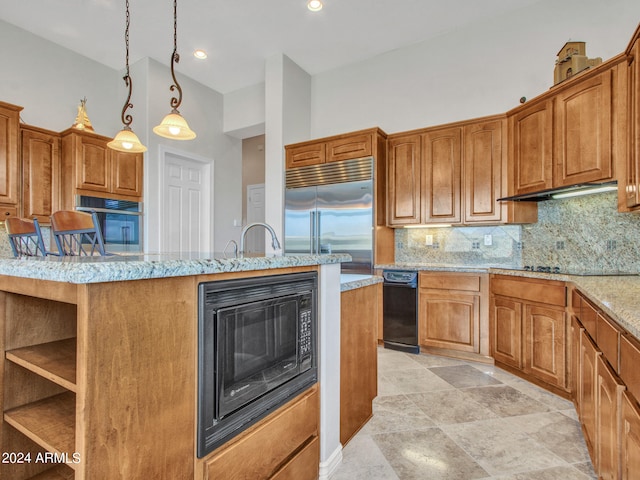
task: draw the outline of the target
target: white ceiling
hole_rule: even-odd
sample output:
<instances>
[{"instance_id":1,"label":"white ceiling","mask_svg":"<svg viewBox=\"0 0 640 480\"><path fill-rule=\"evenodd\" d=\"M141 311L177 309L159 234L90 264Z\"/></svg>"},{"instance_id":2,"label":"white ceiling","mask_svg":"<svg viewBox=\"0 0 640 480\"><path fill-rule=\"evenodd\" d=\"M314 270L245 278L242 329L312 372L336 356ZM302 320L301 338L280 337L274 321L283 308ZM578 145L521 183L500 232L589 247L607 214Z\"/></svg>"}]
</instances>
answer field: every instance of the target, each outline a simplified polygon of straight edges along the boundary
<instances>
[{"instance_id":1,"label":"white ceiling","mask_svg":"<svg viewBox=\"0 0 640 480\"><path fill-rule=\"evenodd\" d=\"M507 11L523 8L540 0L324 0L325 8L314 14L306 8L306 0L179 0L178 5L178 52L181 58L176 70L222 93L263 82L265 59L275 54L283 53L311 75L316 74L426 40L456 29L481 18L496 17ZM124 27L125 23L125 0L19 0L0 2L0 19L29 31L117 70L123 70L125 61ZM173 2L169 0L130 0L130 65L145 56L169 65L173 46ZM209 58L203 61L196 60L191 54L197 47L208 51Z\"/></svg>"}]
</instances>

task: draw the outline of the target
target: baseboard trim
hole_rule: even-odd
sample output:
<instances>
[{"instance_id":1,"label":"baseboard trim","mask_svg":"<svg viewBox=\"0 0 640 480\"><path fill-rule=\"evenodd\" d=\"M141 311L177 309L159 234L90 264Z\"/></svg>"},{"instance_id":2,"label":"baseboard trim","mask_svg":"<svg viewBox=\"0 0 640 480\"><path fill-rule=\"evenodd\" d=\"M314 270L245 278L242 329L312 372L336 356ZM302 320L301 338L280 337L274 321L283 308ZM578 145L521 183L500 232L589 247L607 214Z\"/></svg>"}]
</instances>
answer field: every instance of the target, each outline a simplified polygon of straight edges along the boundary
<instances>
[{"instance_id":1,"label":"baseboard trim","mask_svg":"<svg viewBox=\"0 0 640 480\"><path fill-rule=\"evenodd\" d=\"M340 444L329 457L326 461L320 462L319 469L319 480L328 480L333 473L335 472L342 462L342 445Z\"/></svg>"}]
</instances>

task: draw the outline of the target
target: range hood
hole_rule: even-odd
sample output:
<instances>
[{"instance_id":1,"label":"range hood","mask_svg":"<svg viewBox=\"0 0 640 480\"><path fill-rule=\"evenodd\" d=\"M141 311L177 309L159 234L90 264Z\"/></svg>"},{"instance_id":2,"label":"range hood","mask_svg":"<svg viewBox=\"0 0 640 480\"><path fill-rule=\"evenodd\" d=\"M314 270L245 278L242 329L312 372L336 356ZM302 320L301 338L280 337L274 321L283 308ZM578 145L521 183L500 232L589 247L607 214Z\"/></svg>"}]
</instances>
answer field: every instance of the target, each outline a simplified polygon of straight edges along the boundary
<instances>
[{"instance_id":1,"label":"range hood","mask_svg":"<svg viewBox=\"0 0 640 480\"><path fill-rule=\"evenodd\" d=\"M564 187L550 189L529 193L500 198L496 201L531 201L536 202L550 200L556 198L560 198L598 193L617 190L617 181L612 182L598 183L585 183Z\"/></svg>"}]
</instances>

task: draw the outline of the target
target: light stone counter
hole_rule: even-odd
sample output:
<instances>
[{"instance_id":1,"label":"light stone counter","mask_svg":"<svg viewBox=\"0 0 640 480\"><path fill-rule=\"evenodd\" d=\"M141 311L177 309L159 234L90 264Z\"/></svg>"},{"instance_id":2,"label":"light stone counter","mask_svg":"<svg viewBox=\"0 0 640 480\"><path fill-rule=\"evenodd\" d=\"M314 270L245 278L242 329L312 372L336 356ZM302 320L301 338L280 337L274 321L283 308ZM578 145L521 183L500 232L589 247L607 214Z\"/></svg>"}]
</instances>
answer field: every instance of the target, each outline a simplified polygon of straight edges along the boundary
<instances>
[{"instance_id":1,"label":"light stone counter","mask_svg":"<svg viewBox=\"0 0 640 480\"><path fill-rule=\"evenodd\" d=\"M343 292L359 288L362 288L371 285L384 282L381 276L374 275L352 274L341 274L340 278L341 282L341 292Z\"/></svg>"},{"instance_id":2,"label":"light stone counter","mask_svg":"<svg viewBox=\"0 0 640 480\"><path fill-rule=\"evenodd\" d=\"M155 254L97 257L58 257L0 258L0 275L73 283L78 284L123 281L144 279L235 272L328 264L347 262L352 259L348 254L283 256L261 256L238 258L228 258L221 254L203 253L165 253Z\"/></svg>"}]
</instances>

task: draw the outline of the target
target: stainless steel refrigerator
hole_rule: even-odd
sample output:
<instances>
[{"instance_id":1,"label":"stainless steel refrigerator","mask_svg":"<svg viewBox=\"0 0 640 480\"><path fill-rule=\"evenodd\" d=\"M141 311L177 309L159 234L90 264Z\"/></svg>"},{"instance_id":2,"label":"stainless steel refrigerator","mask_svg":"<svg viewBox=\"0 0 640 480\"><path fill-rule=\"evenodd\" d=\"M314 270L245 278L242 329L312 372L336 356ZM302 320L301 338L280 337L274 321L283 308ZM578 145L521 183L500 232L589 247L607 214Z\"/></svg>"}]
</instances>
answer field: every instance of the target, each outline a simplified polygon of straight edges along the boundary
<instances>
[{"instance_id":1,"label":"stainless steel refrigerator","mask_svg":"<svg viewBox=\"0 0 640 480\"><path fill-rule=\"evenodd\" d=\"M359 273L370 274L373 270L373 230L374 226L373 209L373 158L368 158L298 168L287 170L285 198L285 233L284 244L285 254L315 254L346 253L352 256L352 262L342 263L342 271L346 273Z\"/></svg>"}]
</instances>

